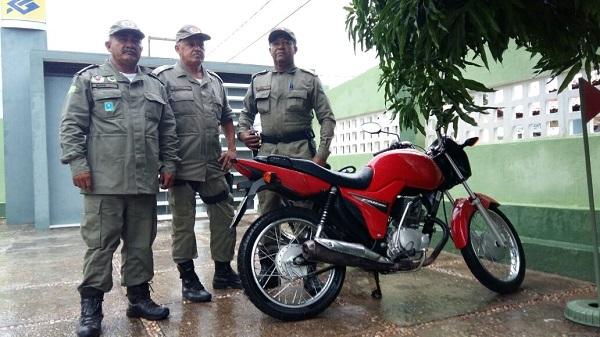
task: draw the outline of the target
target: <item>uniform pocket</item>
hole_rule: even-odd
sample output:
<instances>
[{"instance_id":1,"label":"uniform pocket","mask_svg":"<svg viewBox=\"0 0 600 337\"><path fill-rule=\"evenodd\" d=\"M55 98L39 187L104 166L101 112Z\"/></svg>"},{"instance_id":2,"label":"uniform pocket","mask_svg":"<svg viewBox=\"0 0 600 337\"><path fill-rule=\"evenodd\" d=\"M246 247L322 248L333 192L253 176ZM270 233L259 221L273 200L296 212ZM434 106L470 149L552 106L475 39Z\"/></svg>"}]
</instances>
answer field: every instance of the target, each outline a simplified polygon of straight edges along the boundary
<instances>
[{"instance_id":1,"label":"uniform pocket","mask_svg":"<svg viewBox=\"0 0 600 337\"><path fill-rule=\"evenodd\" d=\"M146 118L150 120L158 123L160 120L162 114L163 108L166 103L163 98L156 94L148 92L144 92L144 96L146 100L145 103L145 112Z\"/></svg>"},{"instance_id":2,"label":"uniform pocket","mask_svg":"<svg viewBox=\"0 0 600 337\"><path fill-rule=\"evenodd\" d=\"M215 98L211 99L210 108L212 114L217 120L220 123L222 116L223 107L223 103L219 101Z\"/></svg>"},{"instance_id":3,"label":"uniform pocket","mask_svg":"<svg viewBox=\"0 0 600 337\"><path fill-rule=\"evenodd\" d=\"M292 90L288 93L287 98L286 107L288 111L296 112L305 110L307 95L307 90Z\"/></svg>"},{"instance_id":4,"label":"uniform pocket","mask_svg":"<svg viewBox=\"0 0 600 337\"><path fill-rule=\"evenodd\" d=\"M194 96L191 85L190 87L178 87L178 90L171 91L169 99L170 99L172 109L178 114L185 115L191 115L195 114Z\"/></svg>"},{"instance_id":5,"label":"uniform pocket","mask_svg":"<svg viewBox=\"0 0 600 337\"><path fill-rule=\"evenodd\" d=\"M102 198L95 196L86 196L84 199L84 212L82 225L80 229L81 235L88 248L97 248L101 247L101 237L102 219L101 214Z\"/></svg>"},{"instance_id":6,"label":"uniform pocket","mask_svg":"<svg viewBox=\"0 0 600 337\"><path fill-rule=\"evenodd\" d=\"M257 109L258 113L268 113L270 108L269 104L270 88L269 90L265 90L257 91L255 94L255 102Z\"/></svg>"},{"instance_id":7,"label":"uniform pocket","mask_svg":"<svg viewBox=\"0 0 600 337\"><path fill-rule=\"evenodd\" d=\"M94 101L94 113L98 116L104 119L123 118L123 115L120 107L121 105L122 96L121 91L117 89L101 88L92 88L92 94Z\"/></svg>"}]
</instances>

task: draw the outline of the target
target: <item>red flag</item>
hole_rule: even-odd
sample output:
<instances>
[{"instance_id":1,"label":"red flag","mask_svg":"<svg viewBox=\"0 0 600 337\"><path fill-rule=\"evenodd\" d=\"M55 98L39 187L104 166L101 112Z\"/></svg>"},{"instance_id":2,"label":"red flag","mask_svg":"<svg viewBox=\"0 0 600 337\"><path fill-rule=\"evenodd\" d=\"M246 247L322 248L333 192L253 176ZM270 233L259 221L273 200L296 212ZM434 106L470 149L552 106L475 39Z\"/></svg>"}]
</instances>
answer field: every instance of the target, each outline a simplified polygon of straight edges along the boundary
<instances>
[{"instance_id":1,"label":"red flag","mask_svg":"<svg viewBox=\"0 0 600 337\"><path fill-rule=\"evenodd\" d=\"M582 109L583 125L586 124L600 112L600 90L597 89L592 85L581 77L579 80L579 88L581 105Z\"/></svg>"}]
</instances>

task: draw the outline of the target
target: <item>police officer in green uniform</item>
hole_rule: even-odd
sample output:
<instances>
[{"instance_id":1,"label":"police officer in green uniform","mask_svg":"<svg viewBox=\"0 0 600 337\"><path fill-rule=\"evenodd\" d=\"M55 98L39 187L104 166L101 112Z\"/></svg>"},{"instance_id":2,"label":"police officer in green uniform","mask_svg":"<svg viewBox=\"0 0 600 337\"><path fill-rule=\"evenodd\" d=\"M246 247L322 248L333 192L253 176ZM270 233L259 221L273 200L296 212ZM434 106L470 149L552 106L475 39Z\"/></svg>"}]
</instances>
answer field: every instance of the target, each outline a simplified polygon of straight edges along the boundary
<instances>
[{"instance_id":1,"label":"police officer in green uniform","mask_svg":"<svg viewBox=\"0 0 600 337\"><path fill-rule=\"evenodd\" d=\"M292 157L310 159L323 167L330 153L329 148L334 135L335 119L319 78L313 72L295 67L294 56L297 51L296 38L293 32L285 28L274 28L268 36L270 54L273 59L274 67L272 71L266 70L254 75L244 100L244 108L241 113L238 126L238 137L249 148L261 155L279 154ZM283 197L273 191L263 191L258 194L260 212L264 214L281 206ZM312 125L314 114L320 125L320 144L316 147ZM263 276L274 267L270 259L261 259ZM259 114L263 133L259 135L252 127L257 114ZM278 286L274 281L268 287Z\"/></svg>"},{"instance_id":2,"label":"police officer in green uniform","mask_svg":"<svg viewBox=\"0 0 600 337\"><path fill-rule=\"evenodd\" d=\"M204 43L211 38L194 25L185 25L177 32L175 49L180 58L176 64L159 67L153 71L165 84L168 94L170 104L174 112L180 144L179 155L182 160L178 163L175 184L169 190L169 203L173 214L172 229L172 257L178 268L182 282L182 298L195 302L206 302L211 300L211 295L203 286L194 270L193 259L198 257L196 239L194 230L196 209L196 193L198 193L206 206L210 224L210 243L211 255L216 267L212 284L214 289L241 288L240 279L230 266L230 262L233 258L236 236L228 228L234 215L233 200L226 178L232 159L236 158L235 138L232 111L228 103L222 80L216 73L207 70L203 65L205 53ZM220 127L224 130L228 150L222 153L219 139Z\"/></svg>"},{"instance_id":3,"label":"police officer in green uniform","mask_svg":"<svg viewBox=\"0 0 600 337\"><path fill-rule=\"evenodd\" d=\"M89 66L76 74L67 95L60 127L62 162L70 165L74 185L80 188L84 199L84 215L80 233L88 248L84 256L83 279L78 288L81 298L81 315L77 332L78 336L98 336L101 330L103 294L112 288L112 257L121 240L121 284L127 287L128 307L126 313L128 317L139 317L151 320L165 319L169 314L169 308L157 305L150 297L148 282L153 278L153 257L152 246L157 230L156 199L159 183L165 188L171 186L175 176L178 144L173 113L169 105L166 91L159 79L137 65L141 55L143 34L133 22L122 19L110 27L108 40L105 45L111 56L104 64Z\"/></svg>"},{"instance_id":4,"label":"police officer in green uniform","mask_svg":"<svg viewBox=\"0 0 600 337\"><path fill-rule=\"evenodd\" d=\"M262 155L279 154L299 158L311 159L318 164L324 166L329 155L329 148L334 135L335 119L319 78L313 72L295 67L294 56L298 49L294 33L287 28L274 28L269 35L269 50L274 62L274 69L270 71L266 70L254 75L244 100L244 107L239 118L238 137L246 146ZM271 191L259 192L260 209L263 214L280 206L282 197ZM312 121L315 114L320 126L320 145L316 147L312 125ZM252 127L256 114L260 114L262 134L258 134Z\"/></svg>"}]
</instances>

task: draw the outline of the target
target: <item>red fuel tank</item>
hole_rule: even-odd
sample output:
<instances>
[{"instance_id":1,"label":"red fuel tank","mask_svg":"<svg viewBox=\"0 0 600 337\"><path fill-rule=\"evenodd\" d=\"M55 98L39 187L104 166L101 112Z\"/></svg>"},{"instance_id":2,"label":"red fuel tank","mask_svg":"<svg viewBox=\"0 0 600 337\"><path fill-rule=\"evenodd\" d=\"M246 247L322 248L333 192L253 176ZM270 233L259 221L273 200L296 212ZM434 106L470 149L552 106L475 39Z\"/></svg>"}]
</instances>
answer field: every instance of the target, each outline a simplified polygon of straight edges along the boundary
<instances>
[{"instance_id":1,"label":"red fuel tank","mask_svg":"<svg viewBox=\"0 0 600 337\"><path fill-rule=\"evenodd\" d=\"M424 153L415 150L408 149L394 150L385 152L374 157L367 165L371 167L374 172L372 182L368 189L375 192L396 181L404 181L405 187L409 187L427 190L433 190L439 186L443 180L441 171L432 159Z\"/></svg>"}]
</instances>

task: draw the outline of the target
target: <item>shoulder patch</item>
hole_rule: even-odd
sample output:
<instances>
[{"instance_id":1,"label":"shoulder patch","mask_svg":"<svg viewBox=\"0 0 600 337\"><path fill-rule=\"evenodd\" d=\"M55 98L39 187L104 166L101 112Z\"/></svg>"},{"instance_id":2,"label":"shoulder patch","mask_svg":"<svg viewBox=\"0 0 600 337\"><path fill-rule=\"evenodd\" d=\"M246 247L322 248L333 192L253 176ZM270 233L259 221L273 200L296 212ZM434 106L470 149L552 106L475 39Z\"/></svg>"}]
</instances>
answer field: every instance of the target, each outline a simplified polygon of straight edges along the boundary
<instances>
[{"instance_id":1,"label":"shoulder patch","mask_svg":"<svg viewBox=\"0 0 600 337\"><path fill-rule=\"evenodd\" d=\"M80 75L84 73L86 71L92 69L97 68L100 66L97 64L92 64L78 71L75 75L79 76Z\"/></svg>"},{"instance_id":2,"label":"shoulder patch","mask_svg":"<svg viewBox=\"0 0 600 337\"><path fill-rule=\"evenodd\" d=\"M218 74L212 71L208 70L207 69L207 73L208 73L213 76L217 78L222 84L223 82L223 81Z\"/></svg>"},{"instance_id":3,"label":"shoulder patch","mask_svg":"<svg viewBox=\"0 0 600 337\"><path fill-rule=\"evenodd\" d=\"M252 79L253 79L258 76L263 75L269 72L270 71L269 69L265 69L265 70L259 72L252 75Z\"/></svg>"},{"instance_id":4,"label":"shoulder patch","mask_svg":"<svg viewBox=\"0 0 600 337\"><path fill-rule=\"evenodd\" d=\"M157 76L164 71L169 69L173 69L175 65L171 64L173 65L163 65L156 68L152 71L152 74L157 75Z\"/></svg>"},{"instance_id":5,"label":"shoulder patch","mask_svg":"<svg viewBox=\"0 0 600 337\"><path fill-rule=\"evenodd\" d=\"M297 68L300 70L304 72L312 75L316 77L319 76L313 71L301 68Z\"/></svg>"}]
</instances>

